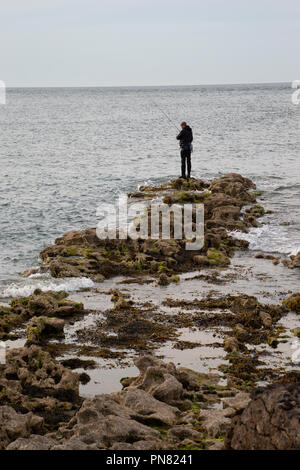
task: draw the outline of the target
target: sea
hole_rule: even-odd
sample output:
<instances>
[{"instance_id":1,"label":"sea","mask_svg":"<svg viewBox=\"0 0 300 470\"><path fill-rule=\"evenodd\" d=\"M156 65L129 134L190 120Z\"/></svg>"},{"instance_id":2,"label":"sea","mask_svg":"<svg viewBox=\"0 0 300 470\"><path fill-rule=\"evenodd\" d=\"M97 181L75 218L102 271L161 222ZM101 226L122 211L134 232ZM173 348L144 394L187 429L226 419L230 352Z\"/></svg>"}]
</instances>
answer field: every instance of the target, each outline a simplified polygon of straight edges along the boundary
<instances>
[{"instance_id":1,"label":"sea","mask_svg":"<svg viewBox=\"0 0 300 470\"><path fill-rule=\"evenodd\" d=\"M36 288L74 291L94 285L88 278L54 280L47 274L37 274L25 279L20 275L24 270L39 265L39 252L67 231L97 226L97 209L107 203L114 203L119 195L137 190L140 185L162 183L180 175L180 161L176 127L184 120L192 127L194 134L194 152L192 156L192 176L212 179L234 171L252 179L262 193L260 202L273 213L264 217L262 226L239 236L250 241L250 250L289 256L300 251L300 105L293 104L291 83L152 87L88 88L12 88L7 90L6 105L0 105L0 298L28 295Z\"/></svg>"}]
</instances>

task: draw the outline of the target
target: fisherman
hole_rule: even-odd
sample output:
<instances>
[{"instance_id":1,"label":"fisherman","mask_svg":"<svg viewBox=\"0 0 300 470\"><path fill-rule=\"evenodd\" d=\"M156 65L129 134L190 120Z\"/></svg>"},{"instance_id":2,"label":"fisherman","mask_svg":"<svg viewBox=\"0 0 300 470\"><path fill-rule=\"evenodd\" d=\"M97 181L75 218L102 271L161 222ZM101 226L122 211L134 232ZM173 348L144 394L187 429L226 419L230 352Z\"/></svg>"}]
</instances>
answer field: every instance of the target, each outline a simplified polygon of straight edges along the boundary
<instances>
[{"instance_id":1,"label":"fisherman","mask_svg":"<svg viewBox=\"0 0 300 470\"><path fill-rule=\"evenodd\" d=\"M193 134L192 130L190 126L188 126L186 122L182 122L181 125L182 131L175 137L180 141L181 157L181 177L189 180L191 173L191 158L192 148ZM186 174L186 166L187 168L187 177Z\"/></svg>"}]
</instances>

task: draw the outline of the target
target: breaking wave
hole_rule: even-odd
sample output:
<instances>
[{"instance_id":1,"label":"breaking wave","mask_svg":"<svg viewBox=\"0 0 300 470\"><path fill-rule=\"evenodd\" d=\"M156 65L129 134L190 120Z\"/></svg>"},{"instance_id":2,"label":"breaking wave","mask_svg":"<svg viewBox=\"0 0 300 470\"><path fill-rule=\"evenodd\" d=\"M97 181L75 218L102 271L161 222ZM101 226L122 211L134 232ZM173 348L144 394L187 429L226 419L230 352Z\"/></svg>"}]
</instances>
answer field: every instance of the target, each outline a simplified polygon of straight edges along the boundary
<instances>
[{"instance_id":1,"label":"breaking wave","mask_svg":"<svg viewBox=\"0 0 300 470\"><path fill-rule=\"evenodd\" d=\"M39 288L43 291L51 290L56 292L62 290L69 292L77 291L83 288L91 288L95 286L95 283L90 279L85 277L79 278L73 278L53 279L48 275L34 274L21 283L13 283L3 289L0 293L0 298L7 298L23 296L28 296L33 293L35 289Z\"/></svg>"},{"instance_id":2,"label":"breaking wave","mask_svg":"<svg viewBox=\"0 0 300 470\"><path fill-rule=\"evenodd\" d=\"M300 243L293 243L285 227L268 225L264 225L256 228L251 228L248 233L244 233L236 231L229 233L237 238L250 242L249 249L255 251L261 251L269 253L276 253L288 255L297 254L300 250Z\"/></svg>"}]
</instances>

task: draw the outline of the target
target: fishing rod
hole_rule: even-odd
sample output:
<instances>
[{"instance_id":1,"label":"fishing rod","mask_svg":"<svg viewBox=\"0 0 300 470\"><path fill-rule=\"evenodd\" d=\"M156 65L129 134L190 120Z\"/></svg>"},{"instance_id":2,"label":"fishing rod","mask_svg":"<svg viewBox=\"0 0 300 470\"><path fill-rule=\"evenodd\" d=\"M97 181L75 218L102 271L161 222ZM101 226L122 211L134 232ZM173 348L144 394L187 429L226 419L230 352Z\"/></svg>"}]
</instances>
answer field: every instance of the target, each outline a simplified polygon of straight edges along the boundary
<instances>
[{"instance_id":1,"label":"fishing rod","mask_svg":"<svg viewBox=\"0 0 300 470\"><path fill-rule=\"evenodd\" d=\"M181 131L180 130L167 114L164 110L157 105L158 104L153 101L152 100L152 104L158 108L161 112L162 113L163 113L170 123L175 127L177 131Z\"/></svg>"}]
</instances>

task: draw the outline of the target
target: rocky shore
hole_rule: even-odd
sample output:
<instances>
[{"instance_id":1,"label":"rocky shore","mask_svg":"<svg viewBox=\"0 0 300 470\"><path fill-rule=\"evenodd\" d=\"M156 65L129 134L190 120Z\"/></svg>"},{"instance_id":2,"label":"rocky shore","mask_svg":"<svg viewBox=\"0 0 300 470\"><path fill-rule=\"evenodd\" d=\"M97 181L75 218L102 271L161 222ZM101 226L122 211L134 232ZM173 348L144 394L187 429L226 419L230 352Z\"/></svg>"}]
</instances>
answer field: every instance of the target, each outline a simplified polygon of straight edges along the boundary
<instances>
[{"instance_id":1,"label":"rocky shore","mask_svg":"<svg viewBox=\"0 0 300 470\"><path fill-rule=\"evenodd\" d=\"M132 202L162 201L167 204L203 203L205 212L204 246L200 251L185 250L186 240L173 239L171 219L171 240L139 239L99 240L95 228L67 233L41 252L40 272L49 271L54 278L87 277L95 281L95 287L70 296L65 292L43 292L38 289L28 297L19 297L0 307L0 339L8 345L6 363L0 366L0 449L187 449L295 449L300 447L299 407L300 403L299 362L291 359L294 350L284 348L297 343L299 336L300 293L296 289L290 290L290 279L299 277L300 253L289 258L261 253L249 254L247 241L239 239L238 234L260 225L267 210L258 201L261 196L252 181L237 174L229 174L211 181L178 179L158 187L146 186L129 195ZM119 372L120 385L112 391L107 383L108 367ZM261 286L261 291L251 288L254 282ZM126 378L122 374L122 370L131 372ZM31 275L37 271L29 270L23 275ZM285 286L282 272L288 281Z\"/></svg>"}]
</instances>

